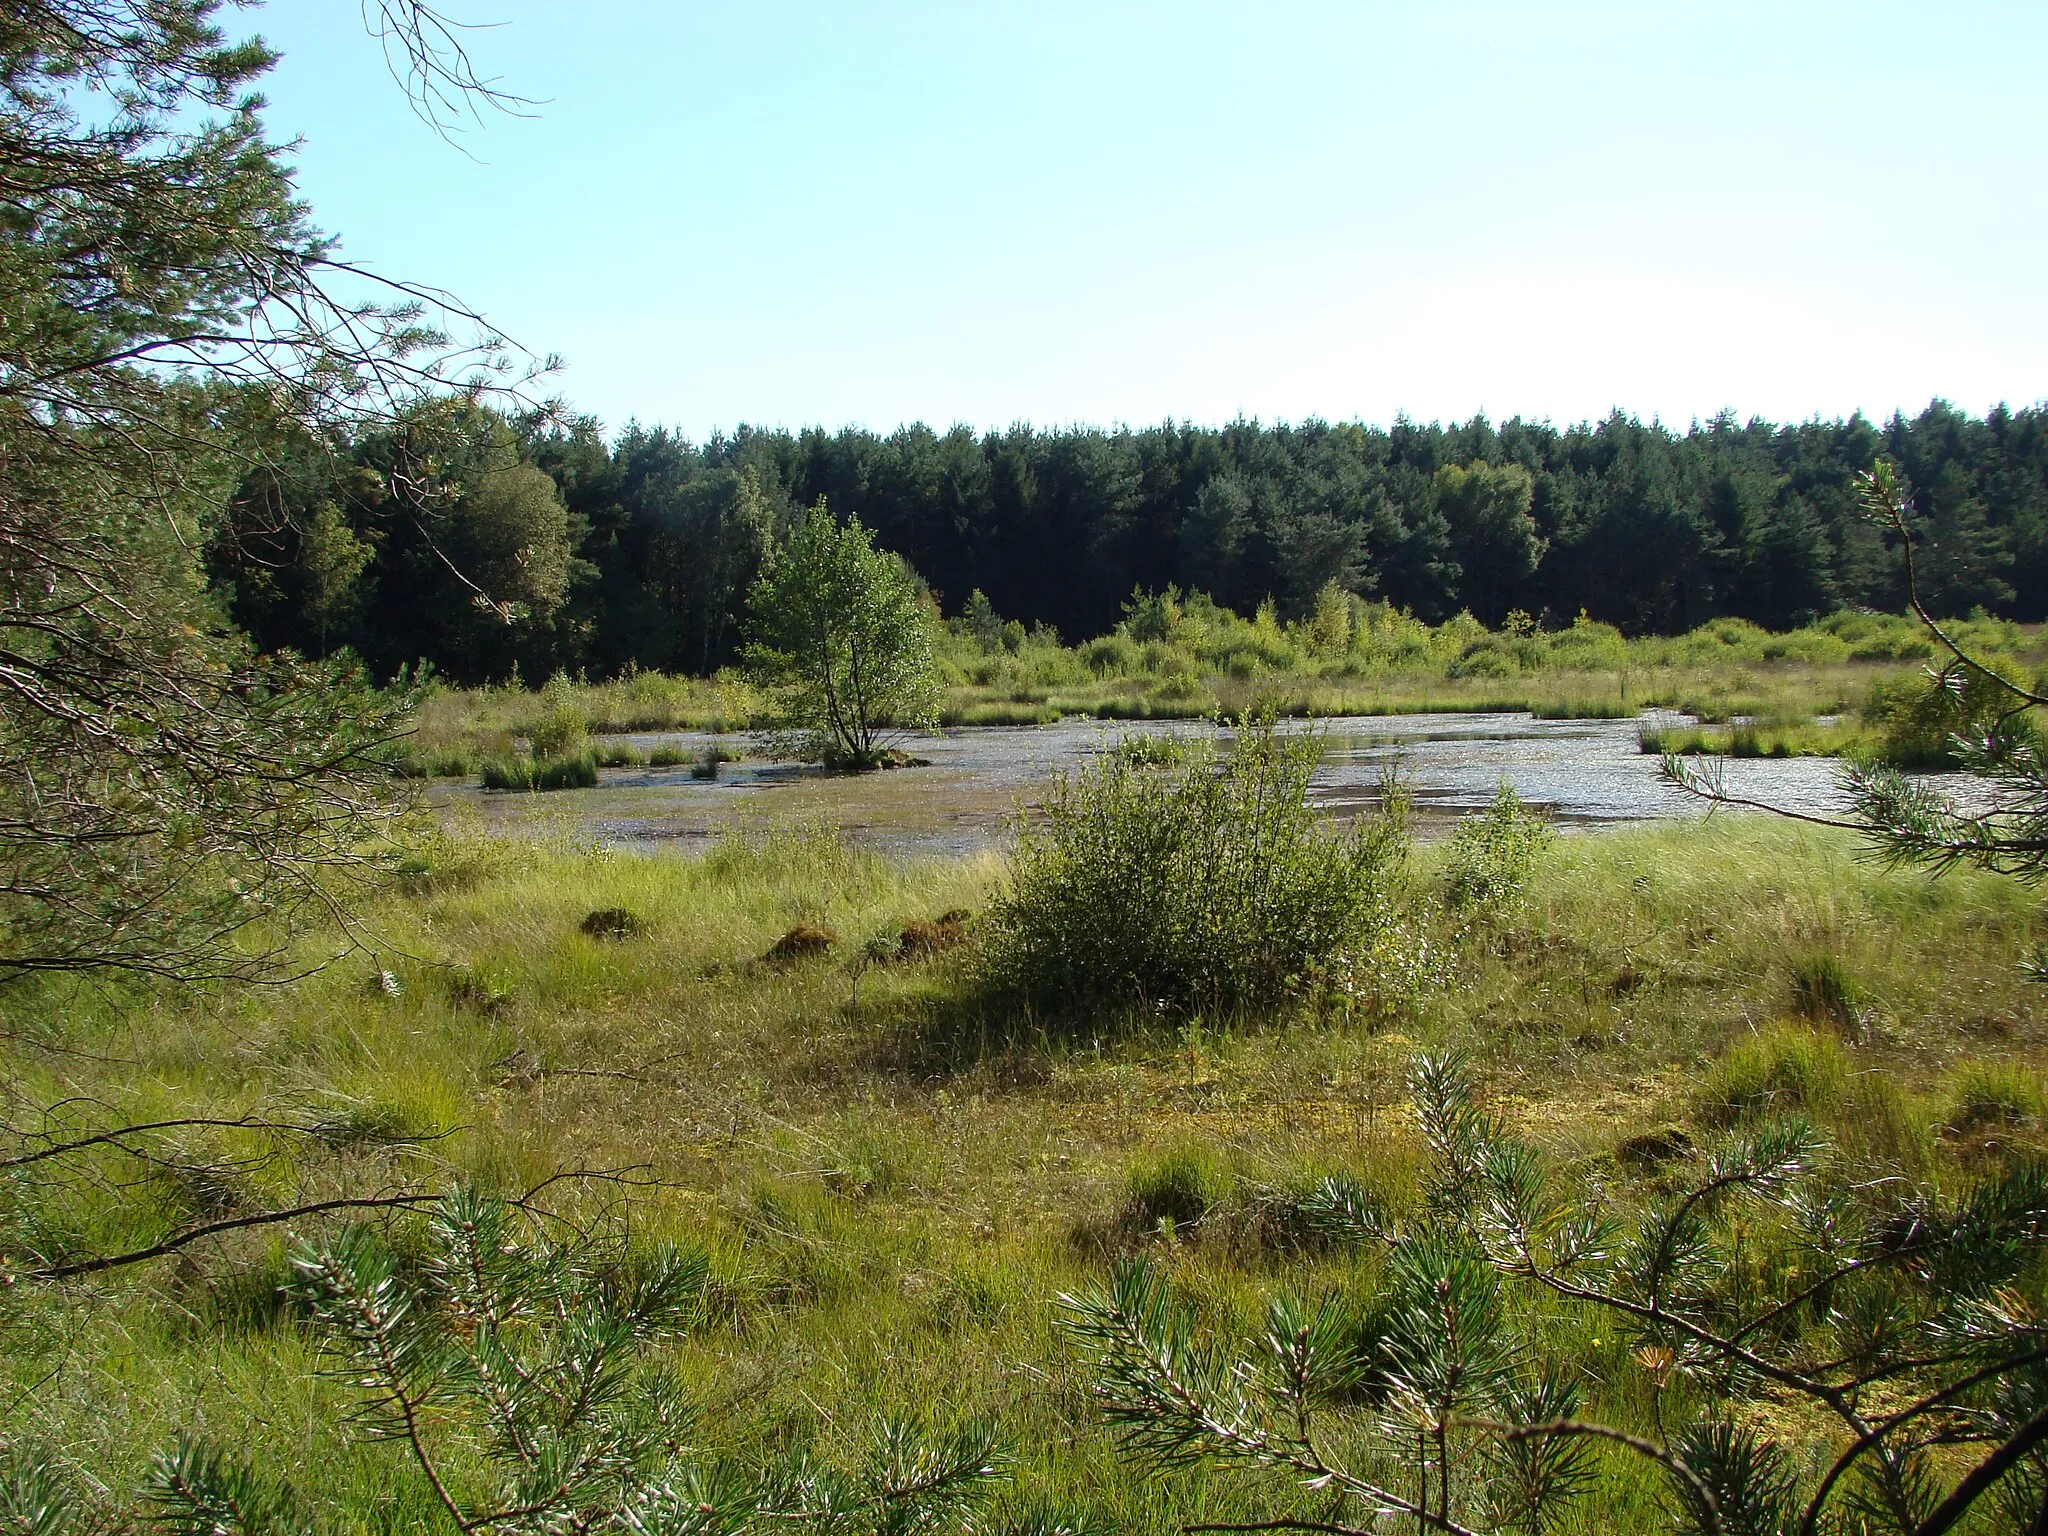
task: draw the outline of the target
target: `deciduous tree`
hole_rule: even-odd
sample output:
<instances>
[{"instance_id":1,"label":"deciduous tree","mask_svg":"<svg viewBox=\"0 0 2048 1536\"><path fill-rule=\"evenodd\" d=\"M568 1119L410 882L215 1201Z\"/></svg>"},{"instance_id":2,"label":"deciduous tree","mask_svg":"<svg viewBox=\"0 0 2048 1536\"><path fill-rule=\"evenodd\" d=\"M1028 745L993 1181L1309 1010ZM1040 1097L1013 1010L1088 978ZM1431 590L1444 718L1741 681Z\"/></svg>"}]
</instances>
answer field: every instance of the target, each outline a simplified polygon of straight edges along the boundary
<instances>
[{"instance_id":1,"label":"deciduous tree","mask_svg":"<svg viewBox=\"0 0 2048 1536\"><path fill-rule=\"evenodd\" d=\"M868 768L883 763L892 733L935 728L937 719L930 611L916 578L898 557L877 548L857 517L840 525L821 500L798 523L749 598L752 638L746 656L756 679L778 697L783 739L792 750L834 766Z\"/></svg>"}]
</instances>

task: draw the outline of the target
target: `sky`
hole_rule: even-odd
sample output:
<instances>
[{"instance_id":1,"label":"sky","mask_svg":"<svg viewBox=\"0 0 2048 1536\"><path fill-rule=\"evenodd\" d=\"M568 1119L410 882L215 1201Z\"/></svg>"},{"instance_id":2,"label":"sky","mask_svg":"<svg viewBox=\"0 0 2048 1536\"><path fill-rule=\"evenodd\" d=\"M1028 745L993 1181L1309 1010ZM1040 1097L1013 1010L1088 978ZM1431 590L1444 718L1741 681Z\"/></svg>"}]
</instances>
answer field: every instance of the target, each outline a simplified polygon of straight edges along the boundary
<instances>
[{"instance_id":1,"label":"sky","mask_svg":"<svg viewBox=\"0 0 2048 1536\"><path fill-rule=\"evenodd\" d=\"M1916 412L1937 396L1973 411L2048 399L2048 3L1521 3L1123 0L444 0L481 72L536 103L525 116L489 114L446 143L412 113L352 0L272 0L242 16L284 54L265 87L273 136L298 139L298 187L353 260L453 291L517 343L564 360L548 387L615 430L631 418L701 438L737 427L1149 424L1170 420L1596 419L1615 409L1677 425L1725 411L1777 420Z\"/></svg>"}]
</instances>

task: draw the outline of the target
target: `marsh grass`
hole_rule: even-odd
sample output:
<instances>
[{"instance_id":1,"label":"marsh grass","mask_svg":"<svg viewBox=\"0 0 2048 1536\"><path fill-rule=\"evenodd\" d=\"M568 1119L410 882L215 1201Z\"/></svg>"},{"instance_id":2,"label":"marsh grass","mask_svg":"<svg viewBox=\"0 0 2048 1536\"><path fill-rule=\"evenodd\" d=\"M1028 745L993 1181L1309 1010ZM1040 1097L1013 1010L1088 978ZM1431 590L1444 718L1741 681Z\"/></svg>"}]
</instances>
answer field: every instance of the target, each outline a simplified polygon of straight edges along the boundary
<instances>
[{"instance_id":1,"label":"marsh grass","mask_svg":"<svg viewBox=\"0 0 2048 1536\"><path fill-rule=\"evenodd\" d=\"M1791 1026L1779 1026L1736 1041L1725 1052L1704 1080L1698 1093L1699 1113L1708 1123L1724 1126L1798 1113L1825 1114L1838 1108L1848 1072L1841 1048L1831 1037Z\"/></svg>"},{"instance_id":2,"label":"marsh grass","mask_svg":"<svg viewBox=\"0 0 2048 1536\"><path fill-rule=\"evenodd\" d=\"M1930 653L1924 630L1906 617L1843 613L1803 630L1773 635L1741 620L1719 619L1685 635L1627 638L1610 626L1583 620L1561 629L1488 631L1465 614L1433 626L1382 605L1350 600L1342 623L1280 624L1269 611L1247 619L1195 598L1151 601L1111 634L1065 646L1047 630L992 641L956 624L934 637L941 679L940 719L945 726L1035 725L1078 714L1103 719L1189 719L1267 709L1297 717L1456 712L1528 712L1550 719L1630 718L1651 707L1677 711L1723 729L1682 737L1669 750L1756 752L1768 756L1834 754L1884 738L1888 703L1916 688ZM539 742L579 723L587 734L686 729L719 732L749 729L763 707L751 687L734 672L703 679L633 673L604 683L552 678L538 691L518 685L430 691L401 759L409 773L468 773L480 757L502 755L512 741ZM1956 632L1962 643L2007 669L2038 670L2048 659L2039 631L1998 621L1963 621Z\"/></svg>"},{"instance_id":3,"label":"marsh grass","mask_svg":"<svg viewBox=\"0 0 2048 1536\"><path fill-rule=\"evenodd\" d=\"M486 790L540 792L574 788L591 788L598 782L598 756L590 749L586 748L569 756L537 758L519 755L485 759L481 765L481 784Z\"/></svg>"},{"instance_id":4,"label":"marsh grass","mask_svg":"<svg viewBox=\"0 0 2048 1536\"><path fill-rule=\"evenodd\" d=\"M1228 1198L1234 1183L1233 1169L1213 1148L1189 1144L1174 1147L1142 1159L1128 1174L1120 1217L1123 1225L1136 1232L1157 1232L1170 1236L1178 1229L1195 1227Z\"/></svg>"},{"instance_id":5,"label":"marsh grass","mask_svg":"<svg viewBox=\"0 0 2048 1536\"><path fill-rule=\"evenodd\" d=\"M2003 1150L1943 1132L1978 1061L2037 1077L2048 1056L2048 1008L2019 965L2047 935L2034 897L1995 877L1887 874L1838 836L1743 817L1558 840L1532 862L1520 907L1481 944L1425 900L1400 920L1441 954L1443 970L1370 1011L1325 1010L1308 999L1185 1023L1100 1008L1055 1029L981 998L972 945L870 968L854 1010L841 956L778 971L754 963L783 933L808 921L857 938L961 908L985 913L1002 887L1000 860L894 863L802 826L733 837L689 860L444 837L367 921L378 950L261 994L116 997L80 990L11 1000L4 1051L15 1090L37 1102L105 1103L127 1118L311 1109L335 1129L228 1183L245 1197L418 1183L520 1189L567 1165L647 1167L658 1181L631 1193L561 1187L558 1212L572 1218L625 1209L639 1244L675 1239L708 1254L704 1316L664 1357L703 1405L692 1442L756 1461L792 1444L855 1460L871 1414L927 1407L997 1416L1026 1454L994 1526L1050 1501L1079 1509L1099 1527L1161 1536L1203 1520L1319 1519L1317 1499L1282 1480L1136 1476L1119 1458L1048 1305L1100 1276L1105 1248L1075 1241L1083 1226L1159 1254L1211 1326L1235 1339L1260 1333L1268 1291L1347 1297L1365 1327L1383 1290L1370 1257L1288 1240L1287 1196L1339 1171L1395 1201L1424 1157L1400 1067L1418 1047L1463 1042L1484 1078L1489 1110L1573 1165L1606 1170L1616 1204L1655 1199L1682 1161L1622 1162L1621 1143L1673 1127L1705 1146L1722 1115L1780 1102L1790 1081L1841 1153L1917 1180L1956 1181ZM294 1479L340 1523L383 1532L430 1528L431 1494L397 1461L341 1450L353 1399L316 1374L311 1337L278 1296L282 1243L242 1233L77 1290L15 1284L0 1294L0 1437L59 1450L121 1504L153 1448L192 1426L294 1467ZM1521 1318L1547 1353L1593 1371L1584 1413L1652 1435L1652 1395L1626 1341L1563 1307ZM76 1247L148 1237L207 1190L152 1186L141 1204L115 1198L104 1167L40 1216ZM1816 1026L1787 1026L1790 957L1825 951L1853 978L1865 1027L1853 1045ZM1670 1523L1656 1478L1617 1456L1599 1462L1599 1529L1649 1536ZM1137 1192L1190 1188L1209 1206L1169 1244L1123 1224ZM584 919L620 907L651 925L628 943L586 936ZM200 1132L180 1157L229 1172L247 1145ZM1803 1456L1823 1449L1817 1426L1748 1404ZM1414 852L1412 890L1440 890L1449 854L1441 844ZM402 983L396 995L365 985L382 968ZM13 1213L28 1201L18 1179L0 1187ZM2026 1105L2009 1079L1986 1102Z\"/></svg>"},{"instance_id":6,"label":"marsh grass","mask_svg":"<svg viewBox=\"0 0 2048 1536\"><path fill-rule=\"evenodd\" d=\"M1839 956L1829 949L1815 949L1795 958L1791 965L1791 1000L1794 1011L1809 1020L1852 1035L1861 1028L1862 990Z\"/></svg>"},{"instance_id":7,"label":"marsh grass","mask_svg":"<svg viewBox=\"0 0 2048 1536\"><path fill-rule=\"evenodd\" d=\"M2048 1104L2039 1074L2013 1062L1985 1060L1966 1063L1958 1069L1951 1084L1948 1110L1944 1123L1953 1132L1964 1133L1987 1128L2040 1128Z\"/></svg>"},{"instance_id":8,"label":"marsh grass","mask_svg":"<svg viewBox=\"0 0 2048 1536\"><path fill-rule=\"evenodd\" d=\"M1876 751L1881 741L1874 731L1856 720L1783 720L1766 718L1729 725L1671 725L1644 723L1638 730L1639 750L1645 754L1690 756L1717 755L1750 759L1831 756L1836 757Z\"/></svg>"}]
</instances>

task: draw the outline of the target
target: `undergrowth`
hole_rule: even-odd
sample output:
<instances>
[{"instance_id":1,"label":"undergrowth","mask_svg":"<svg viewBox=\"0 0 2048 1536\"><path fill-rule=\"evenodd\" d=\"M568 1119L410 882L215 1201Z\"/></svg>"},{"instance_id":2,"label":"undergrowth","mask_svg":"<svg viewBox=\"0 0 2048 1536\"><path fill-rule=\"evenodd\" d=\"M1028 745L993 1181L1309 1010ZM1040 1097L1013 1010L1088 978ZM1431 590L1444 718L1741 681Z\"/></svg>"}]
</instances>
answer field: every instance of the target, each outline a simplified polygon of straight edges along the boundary
<instances>
[{"instance_id":1,"label":"undergrowth","mask_svg":"<svg viewBox=\"0 0 2048 1536\"><path fill-rule=\"evenodd\" d=\"M1022 1529L1039 1516L1162 1536L1191 1523L1327 1518L1321 1496L1280 1475L1136 1477L1098 1412L1090 1375L1054 1331L1053 1298L1099 1286L1118 1257L1150 1257L1218 1341L1261 1337L1272 1294L1345 1298L1359 1329L1381 1328L1382 1261L1309 1221L1310 1196L1341 1175L1402 1221L1428 1157L1407 1072L1416 1052L1462 1046L1491 1115L1631 1221L1683 1186L1712 1148L1795 1108L1872 1189L1954 1196L2048 1151L2042 1092L2048 1013L2020 967L2046 936L2034 898L1997 877L1885 872L1838 835L1742 817L1553 840L1515 863L1514 894L1482 919L1446 898L1461 868L1447 843L1418 848L1356 987L1287 990L1272 1007L1162 1017L1148 1006L1094 1003L1053 1024L984 990L989 914L1006 892L1000 860L897 864L800 827L728 839L702 858L639 858L455 837L423 850L362 931L372 949L294 984L257 993L120 995L42 984L5 999L13 1156L109 1127L196 1116L238 1123L159 1130L0 1178L0 1439L46 1461L97 1527L141 1521L153 1453L194 1434L281 1475L337 1529L429 1529L434 1495L404 1455L350 1438L357 1391L322 1372L321 1328L292 1290L291 1245L339 1242L347 1212L213 1235L160 1259L54 1285L21 1278L39 1263L149 1244L208 1215L404 1188L514 1197L564 1169L615 1170L619 1178L549 1186L545 1229L627 1219L633 1253L701 1251L706 1271L687 1326L644 1347L698 1409L687 1444L708 1461L758 1470L803 1447L825 1468L858 1477L884 1420L996 1423L1018 1457L980 1516L990 1529ZM1649 1438L1701 1402L1638 1360L1640 1344L1583 1309L1526 1314L1541 1357L1585 1364L1576 1413ZM1592 1492L1560 1529L1662 1533L1673 1518L1666 1473L1620 1452L1596 1459ZM1738 1388L1739 1421L1805 1468L1842 1445L1824 1421ZM833 930L842 942L780 966L762 959L799 923ZM1745 1225L1741 1284L1773 1285L1779 1249ZM869 943L944 919L967 940L945 949ZM427 1255L416 1217L377 1221L405 1266ZM470 1493L486 1488L487 1460L457 1437L449 1466Z\"/></svg>"}]
</instances>

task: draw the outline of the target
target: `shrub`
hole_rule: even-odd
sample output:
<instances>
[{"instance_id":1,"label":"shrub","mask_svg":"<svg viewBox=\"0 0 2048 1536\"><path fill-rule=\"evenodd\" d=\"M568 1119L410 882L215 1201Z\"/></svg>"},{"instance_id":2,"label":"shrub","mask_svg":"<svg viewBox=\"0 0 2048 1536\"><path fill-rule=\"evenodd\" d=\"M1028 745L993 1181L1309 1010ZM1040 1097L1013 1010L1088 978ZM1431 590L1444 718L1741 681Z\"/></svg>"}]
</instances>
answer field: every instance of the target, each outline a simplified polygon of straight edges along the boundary
<instances>
[{"instance_id":1,"label":"shrub","mask_svg":"<svg viewBox=\"0 0 2048 1536\"><path fill-rule=\"evenodd\" d=\"M1445 900L1450 907L1483 916L1502 915L1521 902L1537 858L1555 836L1545 820L1525 810L1514 790L1504 779L1498 785L1494 801L1486 812L1462 819L1448 843L1445 873Z\"/></svg>"},{"instance_id":2,"label":"shrub","mask_svg":"<svg viewBox=\"0 0 2048 1536\"><path fill-rule=\"evenodd\" d=\"M1700 1091L1699 1112L1710 1123L1728 1125L1795 1111L1824 1109L1838 1101L1847 1075L1841 1048L1833 1039L1802 1028L1784 1026L1744 1039L1729 1049L1710 1072Z\"/></svg>"},{"instance_id":3,"label":"shrub","mask_svg":"<svg viewBox=\"0 0 2048 1536\"><path fill-rule=\"evenodd\" d=\"M1880 759L1899 768L1957 768L1962 760L1954 738L1982 739L1995 731L2005 750L2034 746L2035 727L2027 714L2013 712L2013 692L1992 677L1957 664L1937 676L1898 679L1873 685L1863 713L1883 730ZM2022 681L2016 668L1994 662L1992 670L2015 684Z\"/></svg>"},{"instance_id":4,"label":"shrub","mask_svg":"<svg viewBox=\"0 0 2048 1536\"><path fill-rule=\"evenodd\" d=\"M1308 783L1324 749L1319 731L1281 737L1270 716L1242 722L1235 745L1222 761L1204 744L1179 764L1150 769L1114 753L1052 785L1042 826L1021 826L1004 889L990 906L987 930L987 978L994 986L1056 1009L1087 1001L1225 1011L1270 1006L1311 981L1334 957L1363 948L1384 921L1390 887L1407 848L1404 796L1393 795L1389 811L1337 834L1322 824L1307 800Z\"/></svg>"},{"instance_id":5,"label":"shrub","mask_svg":"<svg viewBox=\"0 0 2048 1536\"><path fill-rule=\"evenodd\" d=\"M1132 766L1145 767L1159 767L1176 766L1186 761L1190 750L1189 740L1181 736L1164 732L1127 734L1119 738L1113 750L1117 757Z\"/></svg>"},{"instance_id":6,"label":"shrub","mask_svg":"<svg viewBox=\"0 0 2048 1536\"><path fill-rule=\"evenodd\" d=\"M1082 655L1091 672L1099 678L1126 676L1138 668L1139 650L1125 635L1112 634L1090 641Z\"/></svg>"},{"instance_id":7,"label":"shrub","mask_svg":"<svg viewBox=\"0 0 2048 1536\"><path fill-rule=\"evenodd\" d=\"M566 677L556 674L540 691L538 700L543 713L525 726L522 733L528 737L534 757L540 759L568 756L581 751L586 744L589 728L587 715L576 701L576 690Z\"/></svg>"},{"instance_id":8,"label":"shrub","mask_svg":"<svg viewBox=\"0 0 2048 1536\"><path fill-rule=\"evenodd\" d=\"M1467 646L1464 654L1450 664L1446 671L1447 677L1498 679L1517 676L1521 669L1513 655L1508 653L1496 639L1490 637Z\"/></svg>"}]
</instances>

